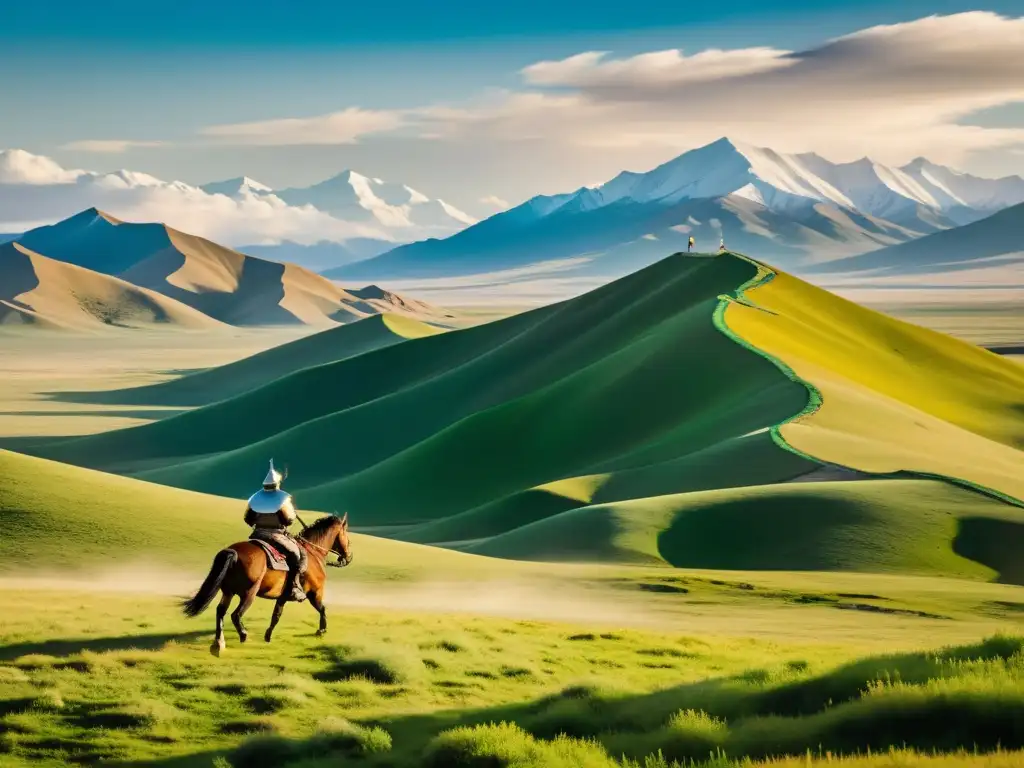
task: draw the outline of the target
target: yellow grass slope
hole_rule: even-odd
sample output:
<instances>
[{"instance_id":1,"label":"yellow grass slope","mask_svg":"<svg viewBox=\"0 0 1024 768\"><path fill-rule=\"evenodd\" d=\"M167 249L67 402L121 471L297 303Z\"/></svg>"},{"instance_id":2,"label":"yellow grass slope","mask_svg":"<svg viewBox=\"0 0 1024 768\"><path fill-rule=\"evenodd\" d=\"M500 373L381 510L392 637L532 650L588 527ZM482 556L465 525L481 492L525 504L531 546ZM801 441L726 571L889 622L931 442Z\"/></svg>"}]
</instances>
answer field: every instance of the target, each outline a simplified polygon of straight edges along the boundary
<instances>
[{"instance_id":1,"label":"yellow grass slope","mask_svg":"<svg viewBox=\"0 0 1024 768\"><path fill-rule=\"evenodd\" d=\"M29 324L51 329L94 330L110 327L173 327L199 330L223 327L221 323L188 306L168 297L111 276L48 258L16 243L0 244L0 324Z\"/></svg>"},{"instance_id":2,"label":"yellow grass slope","mask_svg":"<svg viewBox=\"0 0 1024 768\"><path fill-rule=\"evenodd\" d=\"M1024 498L1024 367L973 345L872 311L786 274L762 265L762 277L730 300L723 313L725 331L778 362L812 388L812 401L807 410L781 425L777 432L791 448L819 460L873 474L907 472L944 477L993 491L1018 502Z\"/></svg>"}]
</instances>

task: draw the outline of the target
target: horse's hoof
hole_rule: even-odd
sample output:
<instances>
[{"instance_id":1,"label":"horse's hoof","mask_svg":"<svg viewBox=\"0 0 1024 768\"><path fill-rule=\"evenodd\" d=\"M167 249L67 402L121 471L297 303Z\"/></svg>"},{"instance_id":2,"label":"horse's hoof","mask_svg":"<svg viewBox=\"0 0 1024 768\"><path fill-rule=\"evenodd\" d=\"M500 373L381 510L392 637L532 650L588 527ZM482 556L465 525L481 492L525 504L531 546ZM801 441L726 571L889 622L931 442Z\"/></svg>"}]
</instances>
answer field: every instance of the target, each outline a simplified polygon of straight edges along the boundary
<instances>
[{"instance_id":1,"label":"horse's hoof","mask_svg":"<svg viewBox=\"0 0 1024 768\"><path fill-rule=\"evenodd\" d=\"M216 657L220 657L221 653L225 650L226 646L224 639L220 639L219 641L215 641L211 644L210 649L211 654Z\"/></svg>"},{"instance_id":2,"label":"horse's hoof","mask_svg":"<svg viewBox=\"0 0 1024 768\"><path fill-rule=\"evenodd\" d=\"M320 629L322 630L317 630L314 637L321 638L326 634L326 630L324 629Z\"/></svg>"},{"instance_id":3,"label":"horse's hoof","mask_svg":"<svg viewBox=\"0 0 1024 768\"><path fill-rule=\"evenodd\" d=\"M244 632L240 633L239 634L239 642L244 644L247 640L248 634Z\"/></svg>"},{"instance_id":4,"label":"horse's hoof","mask_svg":"<svg viewBox=\"0 0 1024 768\"><path fill-rule=\"evenodd\" d=\"M269 631L264 635L265 642L270 643L271 641L272 634Z\"/></svg>"}]
</instances>

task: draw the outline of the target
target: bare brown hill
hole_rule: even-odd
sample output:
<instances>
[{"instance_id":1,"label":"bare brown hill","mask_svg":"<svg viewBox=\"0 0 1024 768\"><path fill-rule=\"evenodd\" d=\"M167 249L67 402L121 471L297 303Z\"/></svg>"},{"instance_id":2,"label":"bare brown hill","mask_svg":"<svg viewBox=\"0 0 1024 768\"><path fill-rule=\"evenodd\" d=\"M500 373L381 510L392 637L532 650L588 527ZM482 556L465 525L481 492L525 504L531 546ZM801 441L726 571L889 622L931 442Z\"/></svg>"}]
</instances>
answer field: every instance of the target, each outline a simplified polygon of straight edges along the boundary
<instances>
[{"instance_id":1,"label":"bare brown hill","mask_svg":"<svg viewBox=\"0 0 1024 768\"><path fill-rule=\"evenodd\" d=\"M296 265L270 261L251 256L158 223L126 223L93 208L60 222L28 232L17 240L25 247L45 256L119 278L127 282L165 295L222 322L237 326L304 324L314 326L332 326L388 311L424 319L441 319L445 314L423 303L408 301L373 286L352 292L313 272Z\"/></svg>"},{"instance_id":2,"label":"bare brown hill","mask_svg":"<svg viewBox=\"0 0 1024 768\"><path fill-rule=\"evenodd\" d=\"M144 327L159 326L185 328L198 330L223 327L221 323L195 309L159 293L132 284L121 279L43 256L16 242L0 244L0 324L24 324L53 329L94 330L105 326L124 327Z\"/></svg>"}]
</instances>

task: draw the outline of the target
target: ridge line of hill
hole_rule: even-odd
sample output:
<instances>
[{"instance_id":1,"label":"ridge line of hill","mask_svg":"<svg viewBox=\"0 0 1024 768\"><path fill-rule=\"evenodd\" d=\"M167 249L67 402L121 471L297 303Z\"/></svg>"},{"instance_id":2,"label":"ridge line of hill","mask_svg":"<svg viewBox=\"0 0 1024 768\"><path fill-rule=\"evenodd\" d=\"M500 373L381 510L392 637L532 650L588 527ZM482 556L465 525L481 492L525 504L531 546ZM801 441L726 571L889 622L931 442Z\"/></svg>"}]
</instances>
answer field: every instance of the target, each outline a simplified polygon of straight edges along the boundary
<instances>
[{"instance_id":1,"label":"ridge line of hill","mask_svg":"<svg viewBox=\"0 0 1024 768\"><path fill-rule=\"evenodd\" d=\"M734 301L749 307L768 312L772 311L758 305L747 293L772 281L778 273L771 266L740 253L729 250L730 254L755 266L758 270L757 274L739 286L731 293L720 296L713 317L715 327L733 341L773 363L787 378L805 387L808 392L808 402L801 411L770 427L769 434L778 446L806 460L825 466L833 466L855 472L864 472L874 477L897 479L911 477L943 481L987 495L1009 504L1024 508L1024 500L998 490L964 478L916 470L902 470L884 473L870 472L831 461L825 461L801 450L788 441L781 432L782 427L799 419L813 415L823 405L823 395L817 385L799 375L783 360L749 342L729 327L725 319L725 312L729 304Z\"/></svg>"}]
</instances>

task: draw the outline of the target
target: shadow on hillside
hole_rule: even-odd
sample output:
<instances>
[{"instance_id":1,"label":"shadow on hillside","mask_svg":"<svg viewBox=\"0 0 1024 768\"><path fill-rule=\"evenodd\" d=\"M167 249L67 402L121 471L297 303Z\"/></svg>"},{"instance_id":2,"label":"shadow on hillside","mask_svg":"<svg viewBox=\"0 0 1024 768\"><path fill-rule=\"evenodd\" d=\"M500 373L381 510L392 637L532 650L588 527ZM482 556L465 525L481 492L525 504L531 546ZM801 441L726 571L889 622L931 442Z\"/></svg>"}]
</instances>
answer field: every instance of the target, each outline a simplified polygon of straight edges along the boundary
<instances>
[{"instance_id":1,"label":"shadow on hillside","mask_svg":"<svg viewBox=\"0 0 1024 768\"><path fill-rule=\"evenodd\" d=\"M618 694L590 686L574 686L538 699L488 708L442 710L424 714L400 715L359 721L361 727L380 726L391 734L393 746L387 765L422 765L435 735L453 728L515 723L532 738L550 740L561 734L582 739L596 739L613 755L640 757L662 750L670 760L701 760L718 747L735 757L743 755L758 758L825 749L847 753L904 746L927 750L1019 748L1024 745L1024 731L1019 728L1024 702L1020 696L985 697L985 687L967 678L959 696L954 686L944 695L924 695L923 685L932 680L959 677L973 663L995 663L990 674L999 674L1003 664L1024 652L1024 638L994 637L976 644L930 652L908 653L865 658L811 678L805 675L806 664L798 660L729 676L679 685L644 694ZM350 762L324 752L324 738L292 739L265 734L226 755L233 768L256 768L273 755L275 765L329 766ZM208 752L158 761L115 763L122 768L146 765L167 768L208 764L217 753ZM900 680L888 695L864 695L873 685ZM487 761L488 753L454 765L507 765L508 761ZM696 721L685 710L702 711L722 722ZM664 649L667 658L687 651ZM478 744L484 751L490 748L485 736ZM908 686L923 695L904 695ZM586 654L586 641L580 641L580 652Z\"/></svg>"},{"instance_id":2,"label":"shadow on hillside","mask_svg":"<svg viewBox=\"0 0 1024 768\"><path fill-rule=\"evenodd\" d=\"M152 408L150 409L117 409L95 410L52 410L30 411L26 410L10 411L0 411L0 416L81 417L114 417L147 419L151 420L165 418L183 413L191 409L183 408Z\"/></svg>"},{"instance_id":3,"label":"shadow on hillside","mask_svg":"<svg viewBox=\"0 0 1024 768\"><path fill-rule=\"evenodd\" d=\"M1015 345L1013 344L998 344L996 345L990 345L985 348L1000 355L1024 355L1024 344Z\"/></svg>"},{"instance_id":4,"label":"shadow on hillside","mask_svg":"<svg viewBox=\"0 0 1024 768\"><path fill-rule=\"evenodd\" d=\"M72 439L77 436L72 435L70 436L20 436L0 437L0 449L23 453L31 455L33 448L40 447L58 442L64 440Z\"/></svg>"},{"instance_id":5,"label":"shadow on hillside","mask_svg":"<svg viewBox=\"0 0 1024 768\"><path fill-rule=\"evenodd\" d=\"M953 542L953 551L960 556L973 560L993 569L998 573L997 582L1024 586L1024 562L1020 555L1024 548L1024 523L1001 519L974 517L963 519L959 521L957 534Z\"/></svg>"},{"instance_id":6,"label":"shadow on hillside","mask_svg":"<svg viewBox=\"0 0 1024 768\"><path fill-rule=\"evenodd\" d=\"M179 382L194 373L200 373L209 369L196 369L189 371L182 371L181 376L152 384L111 390L61 391L51 391L43 393L46 401L86 405L119 405L152 406L157 407L167 405L193 405L197 403L165 402L168 389L166 385Z\"/></svg>"},{"instance_id":7,"label":"shadow on hillside","mask_svg":"<svg viewBox=\"0 0 1024 768\"><path fill-rule=\"evenodd\" d=\"M73 656L84 651L97 652L132 650L154 650L162 648L170 642L192 642L209 637L209 630L180 633L161 633L117 636L97 638L61 639L0 645L0 661L10 661L29 654L37 654L56 657Z\"/></svg>"}]
</instances>

